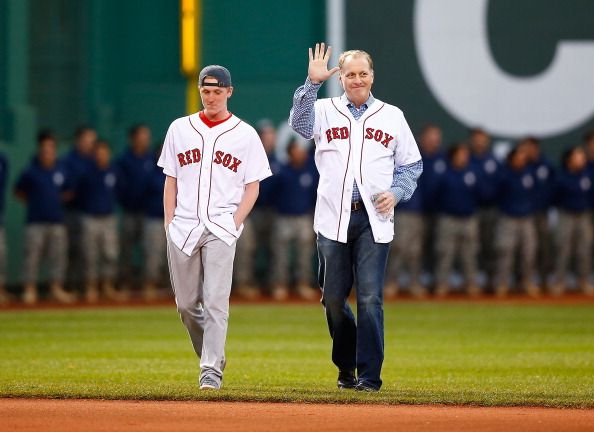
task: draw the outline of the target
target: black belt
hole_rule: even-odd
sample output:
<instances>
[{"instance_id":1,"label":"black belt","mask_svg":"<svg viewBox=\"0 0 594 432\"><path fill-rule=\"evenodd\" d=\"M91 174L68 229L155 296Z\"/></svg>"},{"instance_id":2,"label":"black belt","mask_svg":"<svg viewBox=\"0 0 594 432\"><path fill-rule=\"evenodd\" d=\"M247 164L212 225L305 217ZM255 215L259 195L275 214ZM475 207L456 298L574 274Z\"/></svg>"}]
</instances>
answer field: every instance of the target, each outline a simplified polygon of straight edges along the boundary
<instances>
[{"instance_id":1,"label":"black belt","mask_svg":"<svg viewBox=\"0 0 594 432\"><path fill-rule=\"evenodd\" d=\"M351 203L351 211L358 211L364 209L364 206L362 201L355 201Z\"/></svg>"}]
</instances>

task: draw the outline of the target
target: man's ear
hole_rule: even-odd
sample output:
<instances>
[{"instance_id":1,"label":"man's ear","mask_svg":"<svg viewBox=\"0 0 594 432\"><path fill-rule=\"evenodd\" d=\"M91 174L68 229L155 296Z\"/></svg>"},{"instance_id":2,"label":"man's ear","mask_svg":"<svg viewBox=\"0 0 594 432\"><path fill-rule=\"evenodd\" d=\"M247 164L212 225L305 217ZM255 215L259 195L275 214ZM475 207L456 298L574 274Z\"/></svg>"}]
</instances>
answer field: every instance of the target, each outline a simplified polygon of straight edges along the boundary
<instances>
[{"instance_id":1,"label":"man's ear","mask_svg":"<svg viewBox=\"0 0 594 432\"><path fill-rule=\"evenodd\" d=\"M232 95L234 87L233 88L232 86L228 88L228 93L227 97L230 98Z\"/></svg>"}]
</instances>

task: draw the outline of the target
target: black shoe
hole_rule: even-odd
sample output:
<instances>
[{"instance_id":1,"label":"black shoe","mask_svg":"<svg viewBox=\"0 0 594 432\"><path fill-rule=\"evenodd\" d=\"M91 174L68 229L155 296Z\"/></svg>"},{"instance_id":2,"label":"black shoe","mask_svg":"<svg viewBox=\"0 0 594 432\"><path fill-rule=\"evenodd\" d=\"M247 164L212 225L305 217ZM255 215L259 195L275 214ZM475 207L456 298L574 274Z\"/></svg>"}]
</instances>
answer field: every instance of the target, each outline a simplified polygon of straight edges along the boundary
<instances>
[{"instance_id":1,"label":"black shoe","mask_svg":"<svg viewBox=\"0 0 594 432\"><path fill-rule=\"evenodd\" d=\"M370 386L370 385L363 382L358 382L360 383L356 384L355 389L356 391L367 392L379 392L379 388L377 388Z\"/></svg>"},{"instance_id":2,"label":"black shoe","mask_svg":"<svg viewBox=\"0 0 594 432\"><path fill-rule=\"evenodd\" d=\"M337 381L337 385L339 389L356 389L357 382L354 371L339 371L338 379Z\"/></svg>"}]
</instances>

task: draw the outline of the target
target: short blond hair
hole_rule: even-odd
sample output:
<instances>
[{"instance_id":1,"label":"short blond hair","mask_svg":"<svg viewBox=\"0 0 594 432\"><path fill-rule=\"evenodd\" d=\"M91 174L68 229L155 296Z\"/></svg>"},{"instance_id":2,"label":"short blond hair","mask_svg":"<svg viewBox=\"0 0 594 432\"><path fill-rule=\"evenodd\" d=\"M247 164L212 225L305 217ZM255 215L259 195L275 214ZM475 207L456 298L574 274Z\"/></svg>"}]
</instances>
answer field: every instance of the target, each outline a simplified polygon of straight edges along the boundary
<instances>
[{"instance_id":1,"label":"short blond hair","mask_svg":"<svg viewBox=\"0 0 594 432\"><path fill-rule=\"evenodd\" d=\"M344 63L349 56L356 57L364 57L367 61L369 65L371 71L373 71L373 61L369 53L365 51L361 50L349 50L342 53L339 58L338 63L339 68L342 70Z\"/></svg>"}]
</instances>

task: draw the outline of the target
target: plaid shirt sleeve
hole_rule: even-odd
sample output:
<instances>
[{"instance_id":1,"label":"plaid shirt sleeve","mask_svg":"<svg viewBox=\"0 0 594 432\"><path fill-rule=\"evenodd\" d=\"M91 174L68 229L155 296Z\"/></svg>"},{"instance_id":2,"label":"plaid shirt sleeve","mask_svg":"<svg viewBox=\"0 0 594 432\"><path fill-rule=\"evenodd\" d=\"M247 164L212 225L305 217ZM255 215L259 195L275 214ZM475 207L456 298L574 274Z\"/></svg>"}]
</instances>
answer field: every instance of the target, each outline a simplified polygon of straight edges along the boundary
<instances>
[{"instance_id":1,"label":"plaid shirt sleeve","mask_svg":"<svg viewBox=\"0 0 594 432\"><path fill-rule=\"evenodd\" d=\"M421 159L416 162L394 168L392 185L390 191L395 195L397 203L408 201L412 196L417 186L417 181L423 170L423 163Z\"/></svg>"},{"instance_id":2,"label":"plaid shirt sleeve","mask_svg":"<svg viewBox=\"0 0 594 432\"><path fill-rule=\"evenodd\" d=\"M290 112L289 121L289 125L300 135L307 139L312 139L315 120L315 116L314 105L317 99L317 93L323 83L312 83L307 77L305 84L297 89L294 94L293 101L293 105Z\"/></svg>"}]
</instances>

